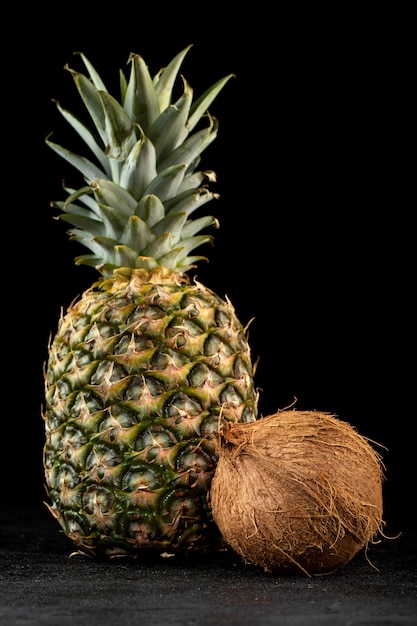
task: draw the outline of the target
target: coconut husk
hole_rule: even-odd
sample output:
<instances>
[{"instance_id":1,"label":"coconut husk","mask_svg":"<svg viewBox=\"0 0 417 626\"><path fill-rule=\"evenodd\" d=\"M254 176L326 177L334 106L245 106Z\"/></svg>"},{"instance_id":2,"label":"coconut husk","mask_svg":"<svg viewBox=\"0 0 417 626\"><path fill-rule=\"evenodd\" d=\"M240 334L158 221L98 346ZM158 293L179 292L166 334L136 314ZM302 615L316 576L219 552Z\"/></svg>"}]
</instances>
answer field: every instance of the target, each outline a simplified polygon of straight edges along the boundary
<instances>
[{"instance_id":1,"label":"coconut husk","mask_svg":"<svg viewBox=\"0 0 417 626\"><path fill-rule=\"evenodd\" d=\"M227 543L247 562L272 572L286 571L304 573L308 575L328 573L347 563L363 548L376 539L383 526L383 507L382 494L383 472L382 459L369 442L350 425L331 414L314 411L284 410L254 422L226 424L220 438L219 458L210 491L210 502L214 519Z\"/></svg>"}]
</instances>

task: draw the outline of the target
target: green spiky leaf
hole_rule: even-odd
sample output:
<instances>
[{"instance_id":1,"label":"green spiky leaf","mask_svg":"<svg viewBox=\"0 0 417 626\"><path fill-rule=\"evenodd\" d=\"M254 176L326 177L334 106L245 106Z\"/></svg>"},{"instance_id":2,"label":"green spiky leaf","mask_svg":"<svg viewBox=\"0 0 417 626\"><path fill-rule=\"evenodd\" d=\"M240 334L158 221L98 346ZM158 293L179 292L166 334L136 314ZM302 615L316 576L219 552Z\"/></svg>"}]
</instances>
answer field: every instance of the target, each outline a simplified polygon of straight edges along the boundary
<instances>
[{"instance_id":1,"label":"green spiky leaf","mask_svg":"<svg viewBox=\"0 0 417 626\"><path fill-rule=\"evenodd\" d=\"M80 52L87 74L65 67L69 71L91 121L90 125L57 103L58 111L90 150L91 159L76 153L46 138L47 144L83 176L83 185L78 189L63 187L68 195L67 200L51 203L62 211L61 219L73 226L69 236L91 250L92 254L78 256L76 262L95 266L104 274L125 263L132 268L162 264L184 272L199 256L189 253L210 239L200 232L208 226L217 224L217 219L209 215L191 219L192 213L219 195L208 190L208 184L216 179L210 170L198 170L202 153L218 135L217 119L209 114L208 108L232 75L226 76L207 89L197 100L193 101L193 91L187 80L181 76L183 94L173 97L181 65L191 46L186 46L152 78L147 65L140 55L132 53L129 58L128 77L120 70L120 97L110 94L94 65ZM193 130L204 115L209 123L203 128Z\"/></svg>"}]
</instances>

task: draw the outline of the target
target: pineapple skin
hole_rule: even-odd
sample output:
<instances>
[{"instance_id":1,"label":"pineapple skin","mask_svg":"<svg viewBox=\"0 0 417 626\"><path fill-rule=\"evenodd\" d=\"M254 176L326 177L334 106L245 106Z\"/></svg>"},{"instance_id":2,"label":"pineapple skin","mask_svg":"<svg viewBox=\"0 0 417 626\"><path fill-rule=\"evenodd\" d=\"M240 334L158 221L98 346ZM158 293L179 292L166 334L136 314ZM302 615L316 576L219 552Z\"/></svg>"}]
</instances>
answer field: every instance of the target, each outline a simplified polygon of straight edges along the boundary
<instances>
[{"instance_id":1,"label":"pineapple skin","mask_svg":"<svg viewBox=\"0 0 417 626\"><path fill-rule=\"evenodd\" d=\"M221 536L212 518L207 497L218 458L216 453L218 434L222 421L247 422L256 420L258 397L253 380L254 373L246 331L238 319L230 302L184 274L159 267L153 270L120 268L109 278L99 280L68 308L50 345L45 371L45 404L43 415L45 425L44 468L50 511L80 552L98 557L136 556L145 550L180 553L198 549L217 550L223 546Z\"/></svg>"}]
</instances>

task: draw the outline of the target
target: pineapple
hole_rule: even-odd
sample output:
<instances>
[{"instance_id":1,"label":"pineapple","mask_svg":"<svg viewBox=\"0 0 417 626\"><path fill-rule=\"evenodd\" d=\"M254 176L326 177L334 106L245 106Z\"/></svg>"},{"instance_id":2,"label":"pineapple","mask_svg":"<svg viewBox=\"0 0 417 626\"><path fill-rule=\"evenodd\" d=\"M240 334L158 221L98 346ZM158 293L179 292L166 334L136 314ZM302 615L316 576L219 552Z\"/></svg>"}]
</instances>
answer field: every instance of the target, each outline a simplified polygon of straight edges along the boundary
<instances>
[{"instance_id":1,"label":"pineapple","mask_svg":"<svg viewBox=\"0 0 417 626\"><path fill-rule=\"evenodd\" d=\"M258 399L247 333L227 296L222 298L192 277L190 271L202 257L194 250L213 239L203 230L218 223L214 216L193 217L195 211L218 196L208 189L215 173L198 169L201 153L216 138L218 123L207 109L232 75L225 76L194 101L192 89L183 77L175 99L179 69L190 46L186 47L152 78L142 56L130 54L127 76L120 70L120 100L110 95L95 68L81 52L85 74L68 68L93 124L87 125L56 102L57 109L90 150L88 157L76 154L46 138L46 144L83 176L79 189L64 185L65 200L52 202L62 220L70 224L69 236L89 251L76 258L76 263L94 267L99 274L92 286L74 300L59 320L56 335L50 339L45 372L45 401L42 411L45 428L43 461L49 509L81 554L105 558L154 552L180 554L221 548L221 537L209 511L208 492L217 461L216 442L221 421L248 422L258 419Z\"/></svg>"}]
</instances>

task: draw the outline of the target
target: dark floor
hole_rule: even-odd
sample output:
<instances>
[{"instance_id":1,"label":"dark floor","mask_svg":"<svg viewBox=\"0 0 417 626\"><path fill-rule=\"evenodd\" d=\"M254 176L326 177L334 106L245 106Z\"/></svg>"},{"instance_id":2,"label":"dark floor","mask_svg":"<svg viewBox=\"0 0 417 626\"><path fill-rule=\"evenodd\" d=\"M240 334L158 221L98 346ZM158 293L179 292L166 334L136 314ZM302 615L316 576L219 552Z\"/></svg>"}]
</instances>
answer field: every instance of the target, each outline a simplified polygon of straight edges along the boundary
<instances>
[{"instance_id":1,"label":"dark floor","mask_svg":"<svg viewBox=\"0 0 417 626\"><path fill-rule=\"evenodd\" d=\"M232 625L359 626L371 624L375 626L417 625L417 534L406 532L396 539L388 539L372 547L368 555L372 566L361 552L347 565L331 575L310 578L303 576L267 574L243 563L232 553L195 557L182 561L157 558L143 562L99 562L71 555L72 546L45 509L41 506L12 510L0 512L0 625L60 625L71 624L95 626L146 624L154 626L170 624L204 626L223 624Z\"/></svg>"}]
</instances>

